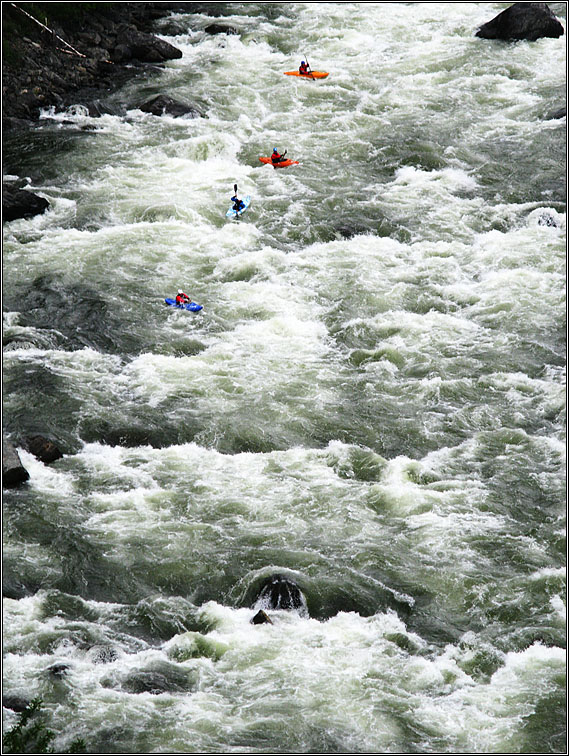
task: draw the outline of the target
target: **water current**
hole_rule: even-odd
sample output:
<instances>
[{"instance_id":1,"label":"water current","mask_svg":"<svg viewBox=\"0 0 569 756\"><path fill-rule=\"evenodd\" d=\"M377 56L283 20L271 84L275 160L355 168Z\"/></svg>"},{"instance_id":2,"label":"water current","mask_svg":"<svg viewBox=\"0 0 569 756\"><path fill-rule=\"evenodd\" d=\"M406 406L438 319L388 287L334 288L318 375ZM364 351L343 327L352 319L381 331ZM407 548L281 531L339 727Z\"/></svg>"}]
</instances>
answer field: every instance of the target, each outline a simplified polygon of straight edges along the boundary
<instances>
[{"instance_id":1,"label":"water current","mask_svg":"<svg viewBox=\"0 0 569 756\"><path fill-rule=\"evenodd\" d=\"M4 140L4 167L51 202L47 214L4 224L4 427L10 437L45 434L66 450L63 458L48 467L20 448L31 481L4 494L4 694L41 699L59 750L81 736L92 753L555 753L565 749L565 120L550 117L565 101L566 38L507 43L477 39L473 32L509 4L481 3L235 3L214 5L238 34L206 35L211 18L195 12L157 21L156 31L183 51L183 58L139 75L111 98L130 106L126 116L89 117L81 102L65 113L45 113L38 130ZM276 572L298 583L308 611L266 610L274 624L251 625L259 586ZM194 119L144 114L137 106L159 92L198 105L206 117ZM197 314L170 309L163 302L181 287L204 308ZM330 72L329 78L314 82L282 76L307 56L312 69ZM234 184L253 201L237 222L226 219ZM257 160L275 147L301 164L278 170ZM565 3L549 3L565 27ZM5 730L17 716L5 709Z\"/></svg>"}]
</instances>

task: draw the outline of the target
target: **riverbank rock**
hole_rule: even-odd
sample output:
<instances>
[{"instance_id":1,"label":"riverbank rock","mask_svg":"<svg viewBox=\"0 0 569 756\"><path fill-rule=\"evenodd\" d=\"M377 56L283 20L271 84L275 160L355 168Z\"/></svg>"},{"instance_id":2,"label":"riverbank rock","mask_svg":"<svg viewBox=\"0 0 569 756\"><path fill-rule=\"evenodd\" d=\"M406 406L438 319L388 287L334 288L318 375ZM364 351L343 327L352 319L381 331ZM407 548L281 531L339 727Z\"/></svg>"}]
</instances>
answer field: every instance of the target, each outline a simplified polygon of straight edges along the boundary
<instances>
[{"instance_id":1,"label":"riverbank rock","mask_svg":"<svg viewBox=\"0 0 569 756\"><path fill-rule=\"evenodd\" d=\"M517 2L499 14L495 18L481 26L475 36L486 39L515 40L523 40L534 41L543 37L558 38L565 33L562 25L552 12L546 3L522 2Z\"/></svg>"},{"instance_id":2,"label":"riverbank rock","mask_svg":"<svg viewBox=\"0 0 569 756\"><path fill-rule=\"evenodd\" d=\"M182 51L165 41L153 35L123 27L118 29L116 38L118 42L110 51L110 58L111 62L125 63L134 59L145 63L158 63L173 59L178 59L182 57Z\"/></svg>"},{"instance_id":3,"label":"riverbank rock","mask_svg":"<svg viewBox=\"0 0 569 756\"><path fill-rule=\"evenodd\" d=\"M170 115L174 117L189 116L193 118L203 117L203 114L193 106L179 101L166 95L158 95L139 106L139 110L158 116L165 114Z\"/></svg>"},{"instance_id":4,"label":"riverbank rock","mask_svg":"<svg viewBox=\"0 0 569 756\"><path fill-rule=\"evenodd\" d=\"M51 441L39 435L36 436L25 438L25 445L28 451L45 464L50 464L64 456L56 445Z\"/></svg>"},{"instance_id":5,"label":"riverbank rock","mask_svg":"<svg viewBox=\"0 0 569 756\"><path fill-rule=\"evenodd\" d=\"M30 477L28 472L24 467L15 448L3 436L2 452L3 450L3 488L15 487L27 481Z\"/></svg>"},{"instance_id":6,"label":"riverbank rock","mask_svg":"<svg viewBox=\"0 0 569 756\"><path fill-rule=\"evenodd\" d=\"M4 127L18 126L22 120L38 121L41 110L50 107L61 109L80 103L85 90L111 91L124 84L127 79L140 74L140 66L155 64L182 57L182 51L150 32L155 19L170 14L170 3L112 3L44 4L42 19L48 31L32 18L37 11L31 5L25 12L19 6L6 3L3 7L3 69L2 73L3 123Z\"/></svg>"},{"instance_id":7,"label":"riverbank rock","mask_svg":"<svg viewBox=\"0 0 569 756\"><path fill-rule=\"evenodd\" d=\"M3 223L22 218L28 218L42 213L49 208L49 202L45 199L31 192L8 183L3 183L2 201Z\"/></svg>"}]
</instances>

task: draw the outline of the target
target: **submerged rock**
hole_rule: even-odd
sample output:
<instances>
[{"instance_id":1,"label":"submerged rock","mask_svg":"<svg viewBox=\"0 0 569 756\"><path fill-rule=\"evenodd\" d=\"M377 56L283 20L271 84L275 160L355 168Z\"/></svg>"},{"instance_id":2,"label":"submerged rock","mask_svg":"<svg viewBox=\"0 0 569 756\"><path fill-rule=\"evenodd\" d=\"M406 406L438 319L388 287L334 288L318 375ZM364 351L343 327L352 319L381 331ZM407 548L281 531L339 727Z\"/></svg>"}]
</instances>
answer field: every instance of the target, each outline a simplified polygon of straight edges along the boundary
<instances>
[{"instance_id":1,"label":"submerged rock","mask_svg":"<svg viewBox=\"0 0 569 756\"><path fill-rule=\"evenodd\" d=\"M24 698L17 696L11 696L7 695L2 697L2 705L3 707L19 713L23 712L29 705L30 701Z\"/></svg>"},{"instance_id":2,"label":"submerged rock","mask_svg":"<svg viewBox=\"0 0 569 756\"><path fill-rule=\"evenodd\" d=\"M3 221L6 222L22 218L28 218L43 213L49 206L49 202L45 199L29 191L4 182L3 187L2 201Z\"/></svg>"},{"instance_id":3,"label":"submerged rock","mask_svg":"<svg viewBox=\"0 0 569 756\"><path fill-rule=\"evenodd\" d=\"M62 453L56 445L51 441L42 436L38 435L24 439L28 451L45 464L49 464L63 457Z\"/></svg>"},{"instance_id":4,"label":"submerged rock","mask_svg":"<svg viewBox=\"0 0 569 756\"><path fill-rule=\"evenodd\" d=\"M256 624L254 625L263 624L273 624L270 618L264 610L259 610L251 620L251 624Z\"/></svg>"},{"instance_id":5,"label":"submerged rock","mask_svg":"<svg viewBox=\"0 0 569 756\"><path fill-rule=\"evenodd\" d=\"M202 113L193 106L181 102L166 95L158 95L140 106L140 110L157 116L161 116L165 113L174 117L179 117L189 115L193 118L202 117Z\"/></svg>"},{"instance_id":6,"label":"submerged rock","mask_svg":"<svg viewBox=\"0 0 569 756\"><path fill-rule=\"evenodd\" d=\"M214 23L205 27L204 31L209 34L214 35L220 34L237 35L238 31L235 27L216 23Z\"/></svg>"},{"instance_id":7,"label":"submerged rock","mask_svg":"<svg viewBox=\"0 0 569 756\"><path fill-rule=\"evenodd\" d=\"M299 610L307 613L306 602L302 593L294 581L280 574L274 574L265 580L262 585L256 602L254 608L265 608L279 610Z\"/></svg>"},{"instance_id":8,"label":"submerged rock","mask_svg":"<svg viewBox=\"0 0 569 756\"><path fill-rule=\"evenodd\" d=\"M3 487L14 487L27 481L30 477L28 472L24 467L15 448L4 437L2 446L3 456Z\"/></svg>"},{"instance_id":9,"label":"submerged rock","mask_svg":"<svg viewBox=\"0 0 569 756\"><path fill-rule=\"evenodd\" d=\"M495 18L481 26L476 32L476 36L486 39L515 40L525 40L534 41L543 37L558 38L565 33L562 25L552 12L546 3L524 2L517 2L499 14Z\"/></svg>"},{"instance_id":10,"label":"submerged rock","mask_svg":"<svg viewBox=\"0 0 569 756\"><path fill-rule=\"evenodd\" d=\"M70 665L66 663L56 663L48 668L47 671L50 675L58 679L62 679L66 675L70 668Z\"/></svg>"},{"instance_id":11,"label":"submerged rock","mask_svg":"<svg viewBox=\"0 0 569 756\"><path fill-rule=\"evenodd\" d=\"M195 686L191 673L178 665L174 665L167 662L155 662L145 669L133 670L117 681L113 678L101 681L104 687L118 688L129 693L136 694L149 693L153 695L159 695L165 693L182 693L191 691Z\"/></svg>"}]
</instances>

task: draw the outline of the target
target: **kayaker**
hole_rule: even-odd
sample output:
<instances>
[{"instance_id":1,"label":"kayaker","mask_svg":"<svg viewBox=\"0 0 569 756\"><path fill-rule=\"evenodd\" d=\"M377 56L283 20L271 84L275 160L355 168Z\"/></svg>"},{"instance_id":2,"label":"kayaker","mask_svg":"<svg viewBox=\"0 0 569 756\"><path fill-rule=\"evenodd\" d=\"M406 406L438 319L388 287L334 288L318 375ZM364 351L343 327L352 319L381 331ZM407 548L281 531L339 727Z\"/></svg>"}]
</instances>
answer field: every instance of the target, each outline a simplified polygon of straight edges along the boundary
<instances>
[{"instance_id":1,"label":"kayaker","mask_svg":"<svg viewBox=\"0 0 569 756\"><path fill-rule=\"evenodd\" d=\"M178 305L182 305L188 303L188 305L192 301L189 296L182 291L183 290L178 290L178 292L176 298L176 304Z\"/></svg>"},{"instance_id":2,"label":"kayaker","mask_svg":"<svg viewBox=\"0 0 569 756\"><path fill-rule=\"evenodd\" d=\"M245 207L245 203L237 197L237 186L235 183L234 188L235 194L230 198L233 203L233 210L237 213L246 208Z\"/></svg>"},{"instance_id":3,"label":"kayaker","mask_svg":"<svg viewBox=\"0 0 569 756\"><path fill-rule=\"evenodd\" d=\"M312 72L311 71L308 64L304 61L302 61L300 66L299 67L299 71L300 75L308 75Z\"/></svg>"},{"instance_id":4,"label":"kayaker","mask_svg":"<svg viewBox=\"0 0 569 756\"><path fill-rule=\"evenodd\" d=\"M282 162L286 160L285 155L286 157L287 151L287 149L281 156L278 152L276 148L274 148L271 156L271 160L273 164Z\"/></svg>"}]
</instances>

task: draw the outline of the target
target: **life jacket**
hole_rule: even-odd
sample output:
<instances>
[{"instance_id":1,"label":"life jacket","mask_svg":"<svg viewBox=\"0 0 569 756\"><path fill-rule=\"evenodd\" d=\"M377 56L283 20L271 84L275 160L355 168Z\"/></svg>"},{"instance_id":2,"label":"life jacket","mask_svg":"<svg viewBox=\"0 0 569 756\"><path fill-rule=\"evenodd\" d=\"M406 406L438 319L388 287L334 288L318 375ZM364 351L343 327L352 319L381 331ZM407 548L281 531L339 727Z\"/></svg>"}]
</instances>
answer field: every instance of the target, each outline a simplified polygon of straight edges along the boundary
<instances>
[{"instance_id":1,"label":"life jacket","mask_svg":"<svg viewBox=\"0 0 569 756\"><path fill-rule=\"evenodd\" d=\"M282 158L282 157L279 153L273 152L271 158L272 162L279 162Z\"/></svg>"},{"instance_id":2,"label":"life jacket","mask_svg":"<svg viewBox=\"0 0 569 756\"><path fill-rule=\"evenodd\" d=\"M299 73L303 74L307 74L309 73L309 69L307 64L305 63L301 63L301 64L299 67Z\"/></svg>"},{"instance_id":3,"label":"life jacket","mask_svg":"<svg viewBox=\"0 0 569 756\"><path fill-rule=\"evenodd\" d=\"M184 293L176 295L176 304L184 304L185 302L189 302L191 301L189 297Z\"/></svg>"}]
</instances>

